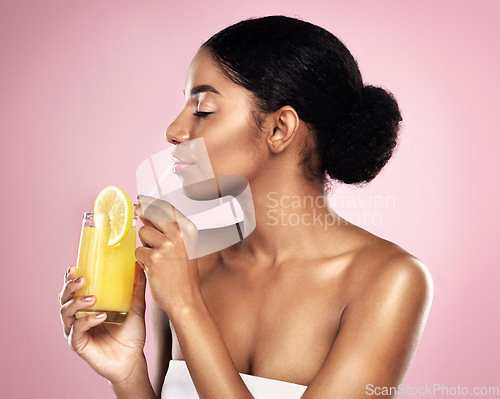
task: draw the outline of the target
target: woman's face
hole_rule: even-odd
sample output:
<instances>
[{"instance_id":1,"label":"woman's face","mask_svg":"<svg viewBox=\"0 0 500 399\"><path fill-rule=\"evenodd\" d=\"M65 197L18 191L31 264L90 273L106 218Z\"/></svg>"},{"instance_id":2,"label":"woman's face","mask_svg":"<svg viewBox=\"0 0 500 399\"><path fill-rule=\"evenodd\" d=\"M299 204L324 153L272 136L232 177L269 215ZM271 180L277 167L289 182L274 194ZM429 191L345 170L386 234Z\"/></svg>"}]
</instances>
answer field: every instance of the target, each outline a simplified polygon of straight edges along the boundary
<instances>
[{"instance_id":1,"label":"woman's face","mask_svg":"<svg viewBox=\"0 0 500 399\"><path fill-rule=\"evenodd\" d=\"M185 144L177 146L173 153L175 163L174 171L182 181L184 190L189 185L222 175L242 176L250 182L259 171L266 153L265 140L257 140L260 131L251 113L254 105L250 92L228 79L214 62L209 51L202 48L194 58L190 66L185 86L185 107L167 129L166 137L169 142L175 144ZM191 197L206 197L206 194L200 195L185 193Z\"/></svg>"}]
</instances>

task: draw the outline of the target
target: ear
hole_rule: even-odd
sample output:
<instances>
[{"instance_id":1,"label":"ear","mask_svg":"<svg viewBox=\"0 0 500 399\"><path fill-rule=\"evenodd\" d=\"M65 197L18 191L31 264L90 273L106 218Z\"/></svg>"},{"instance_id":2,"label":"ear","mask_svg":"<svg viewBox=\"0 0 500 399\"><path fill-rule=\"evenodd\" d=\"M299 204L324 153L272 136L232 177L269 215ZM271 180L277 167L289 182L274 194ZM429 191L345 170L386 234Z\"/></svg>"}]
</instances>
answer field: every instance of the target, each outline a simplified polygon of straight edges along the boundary
<instances>
[{"instance_id":1,"label":"ear","mask_svg":"<svg viewBox=\"0 0 500 399\"><path fill-rule=\"evenodd\" d=\"M271 115L270 126L271 130L266 138L266 142L271 151L276 154L283 151L292 143L298 132L300 123L300 119L294 108L290 106L284 106Z\"/></svg>"}]
</instances>

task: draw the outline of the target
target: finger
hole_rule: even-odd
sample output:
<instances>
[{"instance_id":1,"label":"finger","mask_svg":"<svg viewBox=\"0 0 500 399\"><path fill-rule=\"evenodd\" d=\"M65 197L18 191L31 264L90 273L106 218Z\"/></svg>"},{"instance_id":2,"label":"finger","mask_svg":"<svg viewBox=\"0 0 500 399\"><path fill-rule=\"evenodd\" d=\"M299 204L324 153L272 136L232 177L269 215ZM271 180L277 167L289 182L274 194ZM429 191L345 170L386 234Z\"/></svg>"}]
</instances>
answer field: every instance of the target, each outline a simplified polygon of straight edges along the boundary
<instances>
[{"instance_id":1,"label":"finger","mask_svg":"<svg viewBox=\"0 0 500 399\"><path fill-rule=\"evenodd\" d=\"M68 341L71 347L75 352L81 356L84 355L85 349L91 338L90 334L88 334L88 330L98 325L103 323L107 317L106 313L103 312L96 315L89 315L80 319L77 319L73 324L69 334Z\"/></svg>"},{"instance_id":2,"label":"finger","mask_svg":"<svg viewBox=\"0 0 500 399\"><path fill-rule=\"evenodd\" d=\"M73 265L71 265L67 270L64 276L64 283L68 283L66 282L73 280L75 277L76 279L76 272L77 270L75 266Z\"/></svg>"},{"instance_id":3,"label":"finger","mask_svg":"<svg viewBox=\"0 0 500 399\"><path fill-rule=\"evenodd\" d=\"M163 236L168 238L175 242L179 242L180 234L180 228L177 222L164 222L156 221L152 222L148 219L145 220L150 223L154 229L160 232Z\"/></svg>"},{"instance_id":4,"label":"finger","mask_svg":"<svg viewBox=\"0 0 500 399\"><path fill-rule=\"evenodd\" d=\"M137 210L139 217L143 220L149 221L156 228L177 243L179 240L174 238L180 237L179 229L186 234L189 239L193 239L198 234L198 230L195 224L181 212L171 204L168 202L151 197L141 196L141 195L137 197L141 203Z\"/></svg>"},{"instance_id":5,"label":"finger","mask_svg":"<svg viewBox=\"0 0 500 399\"><path fill-rule=\"evenodd\" d=\"M138 199L140 203L135 208L136 215L140 217L144 224L152 225L170 239L176 244L183 242L181 231L187 236L184 238L190 241L190 247L195 245L198 229L188 218L172 205L169 202L152 197L139 195Z\"/></svg>"},{"instance_id":6,"label":"finger","mask_svg":"<svg viewBox=\"0 0 500 399\"><path fill-rule=\"evenodd\" d=\"M141 241L144 246L153 248L160 247L167 238L160 231L153 227L149 226L144 226L139 229L138 233Z\"/></svg>"},{"instance_id":7,"label":"finger","mask_svg":"<svg viewBox=\"0 0 500 399\"><path fill-rule=\"evenodd\" d=\"M60 310L60 315L64 333L65 337L68 337L72 326L76 319L76 313L80 310L88 308L95 304L95 296L79 296L73 298L65 303Z\"/></svg>"},{"instance_id":8,"label":"finger","mask_svg":"<svg viewBox=\"0 0 500 399\"><path fill-rule=\"evenodd\" d=\"M148 270L147 265L149 265L153 250L152 248L147 248L143 246L144 247L137 247L135 253L135 257L141 267L142 268L147 272Z\"/></svg>"},{"instance_id":9,"label":"finger","mask_svg":"<svg viewBox=\"0 0 500 399\"><path fill-rule=\"evenodd\" d=\"M170 202L153 197L141 195L137 195L138 203L134 210L137 216L145 218L154 222L158 221L163 222L175 222L175 218L173 212L173 207Z\"/></svg>"},{"instance_id":10,"label":"finger","mask_svg":"<svg viewBox=\"0 0 500 399\"><path fill-rule=\"evenodd\" d=\"M139 203L134 205L134 214L144 221L154 226L154 222L175 222L175 218L172 210L172 206L169 202L150 197L140 195L136 198L138 198Z\"/></svg>"},{"instance_id":11,"label":"finger","mask_svg":"<svg viewBox=\"0 0 500 399\"><path fill-rule=\"evenodd\" d=\"M146 304L145 298L146 282L146 276L144 271L136 261L135 272L135 278L132 303L130 313L132 316L132 318L136 315L144 319L145 314ZM131 319L128 316L126 320Z\"/></svg>"},{"instance_id":12,"label":"finger","mask_svg":"<svg viewBox=\"0 0 500 399\"><path fill-rule=\"evenodd\" d=\"M149 197L140 195L138 198L141 205L136 208L136 213L142 221L144 219L149 221L160 231L164 232L169 224L174 224L177 222L176 213L178 212L169 202L152 197Z\"/></svg>"},{"instance_id":13,"label":"finger","mask_svg":"<svg viewBox=\"0 0 500 399\"><path fill-rule=\"evenodd\" d=\"M139 204L134 204L134 215L138 217L145 226L150 226L154 228L155 228L154 224L150 221L144 217L141 206L140 202Z\"/></svg>"},{"instance_id":14,"label":"finger","mask_svg":"<svg viewBox=\"0 0 500 399\"><path fill-rule=\"evenodd\" d=\"M72 298L76 292L82 289L85 285L85 279L82 275L78 277L73 279L74 280L69 280L64 286L59 296L59 301L61 305L62 305Z\"/></svg>"},{"instance_id":15,"label":"finger","mask_svg":"<svg viewBox=\"0 0 500 399\"><path fill-rule=\"evenodd\" d=\"M172 221L163 222L159 221L166 218L155 216L150 212L148 212L148 217L155 221L154 222L150 220L142 213L142 209L140 204L135 204L134 209L135 215L139 217L144 226L150 227L160 232L160 233L167 232L171 230L175 232L176 227L176 223ZM148 246L144 243L143 241L143 245ZM155 207L151 207L150 210Z\"/></svg>"},{"instance_id":16,"label":"finger","mask_svg":"<svg viewBox=\"0 0 500 399\"><path fill-rule=\"evenodd\" d=\"M68 282L69 281L73 280L76 276L76 270L75 266L71 265L66 271L64 275L64 280L63 287L58 296L58 300L61 305L62 303L62 298Z\"/></svg>"}]
</instances>

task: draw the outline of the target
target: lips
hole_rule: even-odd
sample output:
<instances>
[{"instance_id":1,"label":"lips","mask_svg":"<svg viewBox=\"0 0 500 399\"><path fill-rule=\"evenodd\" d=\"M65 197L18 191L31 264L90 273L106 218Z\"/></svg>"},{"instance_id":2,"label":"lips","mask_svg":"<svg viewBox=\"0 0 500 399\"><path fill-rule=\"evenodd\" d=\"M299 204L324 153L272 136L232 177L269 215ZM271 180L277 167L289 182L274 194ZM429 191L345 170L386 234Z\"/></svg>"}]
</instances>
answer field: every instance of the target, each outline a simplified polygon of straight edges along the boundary
<instances>
[{"instance_id":1,"label":"lips","mask_svg":"<svg viewBox=\"0 0 500 399\"><path fill-rule=\"evenodd\" d=\"M173 161L174 159L173 172L175 174L179 173L194 165L196 163L194 162L188 162L180 159L174 156L172 156Z\"/></svg>"}]
</instances>

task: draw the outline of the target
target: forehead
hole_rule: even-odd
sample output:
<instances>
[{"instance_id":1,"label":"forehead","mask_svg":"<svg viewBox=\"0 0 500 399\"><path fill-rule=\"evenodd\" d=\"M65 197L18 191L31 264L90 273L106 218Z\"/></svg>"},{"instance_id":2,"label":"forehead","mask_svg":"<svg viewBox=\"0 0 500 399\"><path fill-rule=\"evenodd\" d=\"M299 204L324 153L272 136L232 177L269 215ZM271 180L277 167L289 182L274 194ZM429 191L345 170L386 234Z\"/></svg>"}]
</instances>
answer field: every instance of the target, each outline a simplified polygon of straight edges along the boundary
<instances>
[{"instance_id":1,"label":"forehead","mask_svg":"<svg viewBox=\"0 0 500 399\"><path fill-rule=\"evenodd\" d=\"M215 62L209 50L201 48L197 53L190 64L187 76L185 87L185 93L188 98L193 87L205 85L211 86L214 88L224 97L233 95L244 94L247 90L231 81L222 71Z\"/></svg>"}]
</instances>

